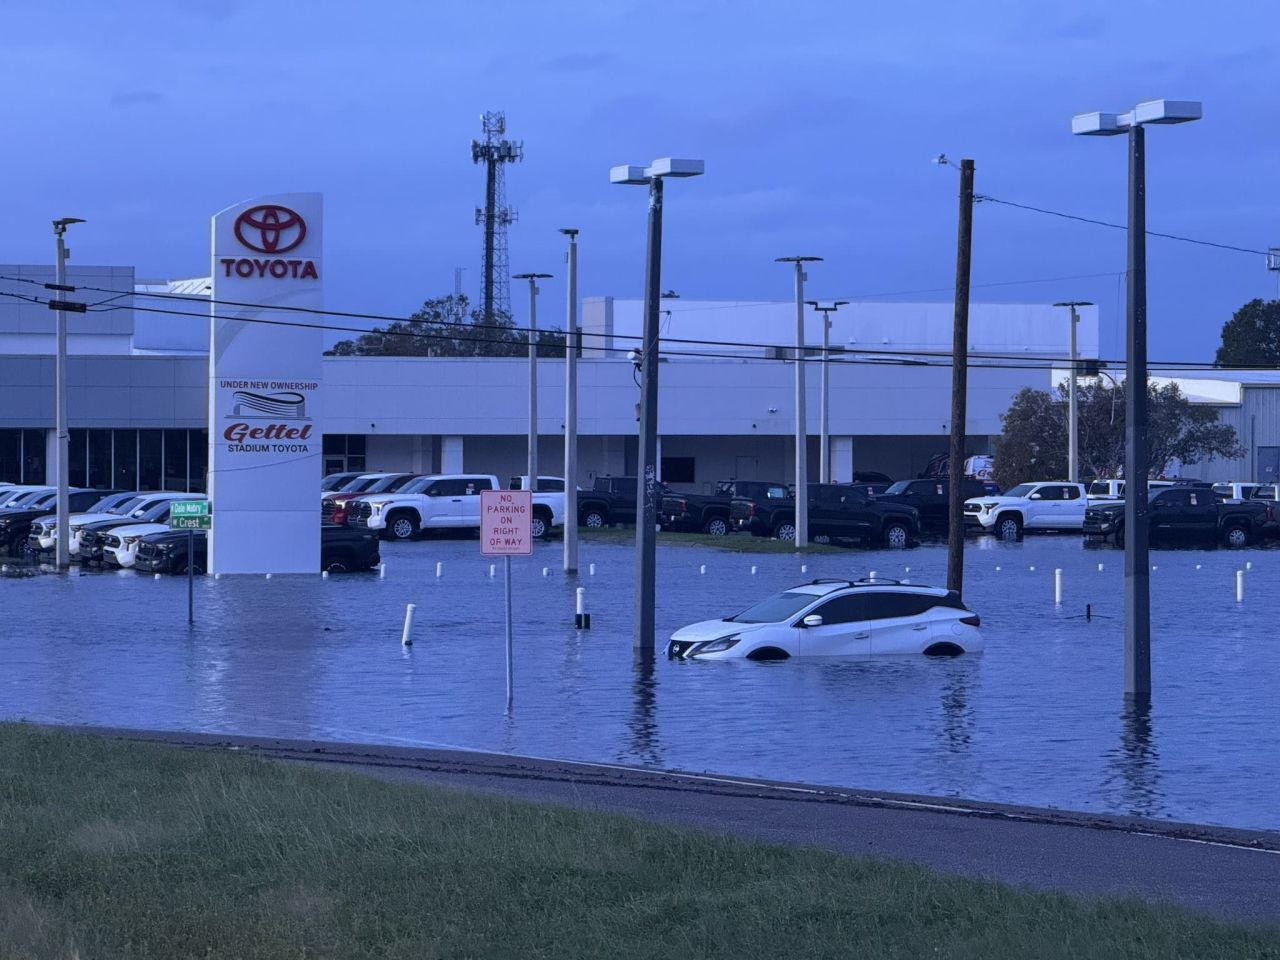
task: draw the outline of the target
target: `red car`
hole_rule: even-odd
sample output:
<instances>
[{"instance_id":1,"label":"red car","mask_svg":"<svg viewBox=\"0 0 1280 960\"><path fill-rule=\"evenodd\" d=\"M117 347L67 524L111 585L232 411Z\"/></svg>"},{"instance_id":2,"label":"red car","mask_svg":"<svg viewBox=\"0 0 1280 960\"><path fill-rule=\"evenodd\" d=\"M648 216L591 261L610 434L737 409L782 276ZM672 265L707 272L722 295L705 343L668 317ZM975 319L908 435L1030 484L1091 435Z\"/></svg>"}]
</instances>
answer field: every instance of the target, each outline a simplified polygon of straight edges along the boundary
<instances>
[{"instance_id":1,"label":"red car","mask_svg":"<svg viewBox=\"0 0 1280 960\"><path fill-rule=\"evenodd\" d=\"M351 481L337 491L323 494L321 507L322 523L338 525L345 525L347 508L352 501L367 494L393 492L418 475L410 473L373 473L362 475Z\"/></svg>"}]
</instances>

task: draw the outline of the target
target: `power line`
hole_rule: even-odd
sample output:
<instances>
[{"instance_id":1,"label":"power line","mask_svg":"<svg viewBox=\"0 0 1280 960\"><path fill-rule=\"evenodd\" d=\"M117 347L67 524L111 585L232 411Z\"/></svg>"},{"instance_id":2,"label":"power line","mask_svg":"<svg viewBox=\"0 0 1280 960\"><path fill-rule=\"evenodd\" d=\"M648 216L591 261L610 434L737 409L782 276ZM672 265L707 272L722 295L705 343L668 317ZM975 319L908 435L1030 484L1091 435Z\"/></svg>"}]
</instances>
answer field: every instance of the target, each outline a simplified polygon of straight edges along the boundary
<instances>
[{"instance_id":1,"label":"power line","mask_svg":"<svg viewBox=\"0 0 1280 960\"><path fill-rule=\"evenodd\" d=\"M950 351L838 349L826 360L820 354L806 355L801 358L806 363L840 363L858 365L877 365L950 367ZM337 332L371 332L361 328L254 317L241 317L134 305L102 307L99 312L129 309L143 312L205 320L209 319L293 328L304 328ZM969 354L971 360L986 361L974 364L988 369L1024 369L1053 370L1061 367L1067 358L1046 355L993 354ZM747 356L742 354L686 350L660 349L660 356L700 359L719 359L743 362L794 362L794 345L788 345L776 355ZM1151 368L1192 371L1278 370L1280 365L1264 366L1236 364L1217 365L1200 361L1150 361ZM406 331L375 331L377 336L434 341L470 342L493 345L495 341L484 337L470 337L410 330ZM46 306L50 301L36 296L0 291L0 295ZM1098 364L1123 366L1123 361L1112 358L1098 358ZM683 344L718 346L721 342L690 340ZM261 305L262 309L274 310L279 308ZM756 347L760 344L729 344Z\"/></svg>"},{"instance_id":2,"label":"power line","mask_svg":"<svg viewBox=\"0 0 1280 960\"><path fill-rule=\"evenodd\" d=\"M1114 223L1006 200L988 195L977 195L974 201L989 202L1074 221L1116 229L1127 230L1127 225ZM1147 230L1145 235L1213 248L1267 257L1268 252L1244 247L1162 232Z\"/></svg>"}]
</instances>

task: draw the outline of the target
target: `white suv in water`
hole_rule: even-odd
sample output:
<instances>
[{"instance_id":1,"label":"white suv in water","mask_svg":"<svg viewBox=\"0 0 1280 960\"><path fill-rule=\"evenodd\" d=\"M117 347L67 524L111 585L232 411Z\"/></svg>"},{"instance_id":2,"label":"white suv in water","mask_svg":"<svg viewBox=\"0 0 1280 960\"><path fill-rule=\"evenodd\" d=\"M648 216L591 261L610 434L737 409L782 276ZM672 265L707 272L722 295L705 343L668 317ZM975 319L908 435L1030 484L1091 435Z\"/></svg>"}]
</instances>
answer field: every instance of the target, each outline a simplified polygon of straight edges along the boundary
<instances>
[{"instance_id":1,"label":"white suv in water","mask_svg":"<svg viewBox=\"0 0 1280 960\"><path fill-rule=\"evenodd\" d=\"M867 657L877 655L909 655L950 656L983 650L979 616L966 608L956 592L945 589L885 579L855 581L813 580L762 600L734 616L695 623L673 633L666 652L670 657L688 660L777 660L795 657Z\"/></svg>"}]
</instances>

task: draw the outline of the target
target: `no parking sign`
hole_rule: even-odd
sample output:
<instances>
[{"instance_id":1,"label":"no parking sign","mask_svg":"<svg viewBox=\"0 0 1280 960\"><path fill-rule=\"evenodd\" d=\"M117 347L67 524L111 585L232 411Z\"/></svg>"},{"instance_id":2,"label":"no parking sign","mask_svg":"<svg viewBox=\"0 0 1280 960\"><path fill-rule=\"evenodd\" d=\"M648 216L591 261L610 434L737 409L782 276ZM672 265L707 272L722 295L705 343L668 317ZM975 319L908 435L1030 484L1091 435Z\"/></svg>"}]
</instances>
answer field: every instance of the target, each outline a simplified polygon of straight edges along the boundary
<instances>
[{"instance_id":1,"label":"no parking sign","mask_svg":"<svg viewBox=\"0 0 1280 960\"><path fill-rule=\"evenodd\" d=\"M532 492L525 490L483 490L481 494L481 553L486 556L532 556Z\"/></svg>"}]
</instances>

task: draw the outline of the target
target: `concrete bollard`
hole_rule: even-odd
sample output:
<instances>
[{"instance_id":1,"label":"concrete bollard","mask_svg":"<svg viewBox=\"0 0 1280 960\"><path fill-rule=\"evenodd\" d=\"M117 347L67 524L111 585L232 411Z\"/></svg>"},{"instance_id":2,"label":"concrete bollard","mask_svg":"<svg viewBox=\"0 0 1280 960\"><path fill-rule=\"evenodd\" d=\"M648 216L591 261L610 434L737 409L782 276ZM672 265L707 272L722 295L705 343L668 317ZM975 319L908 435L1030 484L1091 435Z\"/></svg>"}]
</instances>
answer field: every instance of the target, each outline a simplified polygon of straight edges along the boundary
<instances>
[{"instance_id":1,"label":"concrete bollard","mask_svg":"<svg viewBox=\"0 0 1280 960\"><path fill-rule=\"evenodd\" d=\"M586 613L585 596L585 588L579 587L575 590L576 598L575 619L574 624L576 629L581 629L585 630L590 629L590 614Z\"/></svg>"},{"instance_id":2,"label":"concrete bollard","mask_svg":"<svg viewBox=\"0 0 1280 960\"><path fill-rule=\"evenodd\" d=\"M1063 572L1061 568L1054 569L1054 601L1056 605L1061 605L1063 598Z\"/></svg>"},{"instance_id":3,"label":"concrete bollard","mask_svg":"<svg viewBox=\"0 0 1280 960\"><path fill-rule=\"evenodd\" d=\"M1236 572L1236 602L1243 602L1244 596L1244 589L1245 573L1243 569Z\"/></svg>"},{"instance_id":4,"label":"concrete bollard","mask_svg":"<svg viewBox=\"0 0 1280 960\"><path fill-rule=\"evenodd\" d=\"M442 561L437 561L435 573L436 578L441 578L443 574L444 565Z\"/></svg>"},{"instance_id":5,"label":"concrete bollard","mask_svg":"<svg viewBox=\"0 0 1280 960\"><path fill-rule=\"evenodd\" d=\"M406 604L406 609L402 635L402 646L410 646L413 642L411 635L416 607L413 603Z\"/></svg>"},{"instance_id":6,"label":"concrete bollard","mask_svg":"<svg viewBox=\"0 0 1280 960\"><path fill-rule=\"evenodd\" d=\"M386 565L384 561L379 564L379 579L385 579L386 571Z\"/></svg>"}]
</instances>

